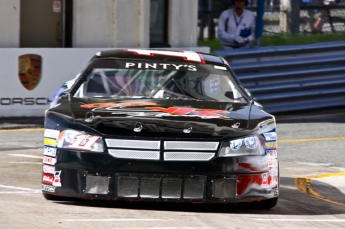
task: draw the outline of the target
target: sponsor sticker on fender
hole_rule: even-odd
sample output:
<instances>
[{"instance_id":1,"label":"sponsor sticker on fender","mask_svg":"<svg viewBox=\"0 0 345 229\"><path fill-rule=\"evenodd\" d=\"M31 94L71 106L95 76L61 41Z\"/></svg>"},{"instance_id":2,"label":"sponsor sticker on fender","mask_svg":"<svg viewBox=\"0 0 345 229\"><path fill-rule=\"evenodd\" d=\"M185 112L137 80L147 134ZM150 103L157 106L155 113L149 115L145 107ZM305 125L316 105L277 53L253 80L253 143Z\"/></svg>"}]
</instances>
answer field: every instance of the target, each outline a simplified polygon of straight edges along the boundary
<instances>
[{"instance_id":1,"label":"sponsor sticker on fender","mask_svg":"<svg viewBox=\"0 0 345 229\"><path fill-rule=\"evenodd\" d=\"M55 157L56 157L56 151L57 149L55 148L44 146L44 152L43 154L48 156Z\"/></svg>"},{"instance_id":2,"label":"sponsor sticker on fender","mask_svg":"<svg viewBox=\"0 0 345 229\"><path fill-rule=\"evenodd\" d=\"M61 180L60 176L61 174L61 170L59 171L55 171L54 175L54 179L52 183L52 185L57 187L61 187Z\"/></svg>"},{"instance_id":3,"label":"sponsor sticker on fender","mask_svg":"<svg viewBox=\"0 0 345 229\"><path fill-rule=\"evenodd\" d=\"M55 146L57 145L57 140L55 139L48 138L44 138L44 145Z\"/></svg>"},{"instance_id":4,"label":"sponsor sticker on fender","mask_svg":"<svg viewBox=\"0 0 345 229\"><path fill-rule=\"evenodd\" d=\"M55 167L53 166L47 165L43 165L43 173L52 174L56 173L55 172Z\"/></svg>"},{"instance_id":5,"label":"sponsor sticker on fender","mask_svg":"<svg viewBox=\"0 0 345 229\"><path fill-rule=\"evenodd\" d=\"M43 174L43 178L42 179L43 183L50 185L52 185L54 178L54 176L50 174Z\"/></svg>"},{"instance_id":6,"label":"sponsor sticker on fender","mask_svg":"<svg viewBox=\"0 0 345 229\"><path fill-rule=\"evenodd\" d=\"M277 150L266 150L266 153L269 158L277 158Z\"/></svg>"},{"instance_id":7,"label":"sponsor sticker on fender","mask_svg":"<svg viewBox=\"0 0 345 229\"><path fill-rule=\"evenodd\" d=\"M277 167L271 167L269 171L270 176L278 176L279 172Z\"/></svg>"},{"instance_id":8,"label":"sponsor sticker on fender","mask_svg":"<svg viewBox=\"0 0 345 229\"><path fill-rule=\"evenodd\" d=\"M44 133L44 137L55 139L57 139L60 132L61 131L49 129L45 129Z\"/></svg>"},{"instance_id":9,"label":"sponsor sticker on fender","mask_svg":"<svg viewBox=\"0 0 345 229\"><path fill-rule=\"evenodd\" d=\"M278 184L278 177L276 176L272 176L271 179L270 183L270 187L276 187Z\"/></svg>"},{"instance_id":10,"label":"sponsor sticker on fender","mask_svg":"<svg viewBox=\"0 0 345 229\"><path fill-rule=\"evenodd\" d=\"M43 158L43 163L46 164L51 165L55 165L56 163L56 158L53 158L45 156Z\"/></svg>"},{"instance_id":11,"label":"sponsor sticker on fender","mask_svg":"<svg viewBox=\"0 0 345 229\"><path fill-rule=\"evenodd\" d=\"M269 132L267 133L263 133L264 137L265 137L266 141L276 141L276 132Z\"/></svg>"},{"instance_id":12,"label":"sponsor sticker on fender","mask_svg":"<svg viewBox=\"0 0 345 229\"><path fill-rule=\"evenodd\" d=\"M276 149L276 142L267 142L265 143L266 149Z\"/></svg>"},{"instance_id":13,"label":"sponsor sticker on fender","mask_svg":"<svg viewBox=\"0 0 345 229\"><path fill-rule=\"evenodd\" d=\"M268 179L269 175L268 177L268 173L263 173L262 176L262 182L261 187L268 187L269 186Z\"/></svg>"},{"instance_id":14,"label":"sponsor sticker on fender","mask_svg":"<svg viewBox=\"0 0 345 229\"><path fill-rule=\"evenodd\" d=\"M42 191L51 192L55 192L55 187L53 186L42 184Z\"/></svg>"},{"instance_id":15,"label":"sponsor sticker on fender","mask_svg":"<svg viewBox=\"0 0 345 229\"><path fill-rule=\"evenodd\" d=\"M277 167L278 166L278 162L275 158L275 160L269 160L268 163L268 167Z\"/></svg>"}]
</instances>

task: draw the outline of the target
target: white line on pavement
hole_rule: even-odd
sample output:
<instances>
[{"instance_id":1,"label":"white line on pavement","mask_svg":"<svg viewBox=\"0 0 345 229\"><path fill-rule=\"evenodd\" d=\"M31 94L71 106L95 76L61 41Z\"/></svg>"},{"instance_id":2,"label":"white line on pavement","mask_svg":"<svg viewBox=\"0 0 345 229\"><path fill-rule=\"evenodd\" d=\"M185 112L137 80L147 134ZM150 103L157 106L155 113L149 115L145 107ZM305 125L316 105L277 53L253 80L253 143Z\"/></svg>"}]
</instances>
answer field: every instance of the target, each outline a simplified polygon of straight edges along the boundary
<instances>
[{"instance_id":1,"label":"white line on pavement","mask_svg":"<svg viewBox=\"0 0 345 229\"><path fill-rule=\"evenodd\" d=\"M20 164L35 164L42 165L42 162L25 162L11 161L0 161L0 163L5 163Z\"/></svg>"},{"instance_id":2,"label":"white line on pavement","mask_svg":"<svg viewBox=\"0 0 345 229\"><path fill-rule=\"evenodd\" d=\"M38 191L32 191L28 192L22 191L5 192L1 192L0 190L0 194L33 194L42 193L42 191L40 190L36 190Z\"/></svg>"},{"instance_id":3,"label":"white line on pavement","mask_svg":"<svg viewBox=\"0 0 345 229\"><path fill-rule=\"evenodd\" d=\"M290 189L295 190L297 190L297 188L293 186L281 185L280 184L280 188Z\"/></svg>"},{"instance_id":4,"label":"white line on pavement","mask_svg":"<svg viewBox=\"0 0 345 229\"><path fill-rule=\"evenodd\" d=\"M299 164L304 165L317 166L330 166L333 164L329 163L315 163L301 162L299 162L295 164Z\"/></svg>"},{"instance_id":5,"label":"white line on pavement","mask_svg":"<svg viewBox=\"0 0 345 229\"><path fill-rule=\"evenodd\" d=\"M6 188L19 190L28 191L35 192L40 191L41 193L41 190L39 189L35 189L27 188L12 186L0 185L0 188Z\"/></svg>"},{"instance_id":6,"label":"white line on pavement","mask_svg":"<svg viewBox=\"0 0 345 229\"><path fill-rule=\"evenodd\" d=\"M41 159L44 157L40 156L38 156L23 154L9 154L7 155L19 157L36 158Z\"/></svg>"},{"instance_id":7,"label":"white line on pavement","mask_svg":"<svg viewBox=\"0 0 345 229\"><path fill-rule=\"evenodd\" d=\"M171 221L169 220L159 219L155 219L131 218L110 218L108 219L62 219L62 221L77 222L104 222L121 221Z\"/></svg>"},{"instance_id":8,"label":"white line on pavement","mask_svg":"<svg viewBox=\"0 0 345 229\"><path fill-rule=\"evenodd\" d=\"M253 220L264 221L285 221L302 222L345 222L345 219L272 219L266 218L268 219L255 219Z\"/></svg>"}]
</instances>

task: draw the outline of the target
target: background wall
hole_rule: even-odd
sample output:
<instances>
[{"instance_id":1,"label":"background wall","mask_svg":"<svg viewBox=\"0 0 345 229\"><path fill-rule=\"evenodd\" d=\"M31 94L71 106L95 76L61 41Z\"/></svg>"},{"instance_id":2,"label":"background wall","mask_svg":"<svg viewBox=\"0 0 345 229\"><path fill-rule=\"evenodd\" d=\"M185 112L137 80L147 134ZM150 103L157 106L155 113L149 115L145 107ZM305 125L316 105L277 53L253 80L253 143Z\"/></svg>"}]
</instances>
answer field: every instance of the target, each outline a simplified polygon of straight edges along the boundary
<instances>
[{"instance_id":1,"label":"background wall","mask_svg":"<svg viewBox=\"0 0 345 229\"><path fill-rule=\"evenodd\" d=\"M137 1L119 0L115 1L111 0L93 1L95 0L74 0L74 6L73 43L73 47L148 47L149 43L149 6L150 0L135 0Z\"/></svg>"},{"instance_id":2,"label":"background wall","mask_svg":"<svg viewBox=\"0 0 345 229\"><path fill-rule=\"evenodd\" d=\"M0 0L0 32L1 30L0 37L0 47L19 47L19 42L20 36L19 38L20 24L20 0Z\"/></svg>"},{"instance_id":3,"label":"background wall","mask_svg":"<svg viewBox=\"0 0 345 229\"><path fill-rule=\"evenodd\" d=\"M73 0L73 19L72 46L77 48L86 47L136 47L145 48L149 47L150 15L150 0L103 0L99 1L91 0ZM197 38L198 4L198 0L170 0L168 14L168 43L173 47L186 47L197 46ZM20 47L20 0L0 0L0 47Z\"/></svg>"},{"instance_id":4,"label":"background wall","mask_svg":"<svg viewBox=\"0 0 345 229\"><path fill-rule=\"evenodd\" d=\"M198 29L196 25L198 24L198 0L169 0L169 17L168 24L169 22L168 30L169 42L172 47L193 47L197 46L197 35Z\"/></svg>"}]
</instances>

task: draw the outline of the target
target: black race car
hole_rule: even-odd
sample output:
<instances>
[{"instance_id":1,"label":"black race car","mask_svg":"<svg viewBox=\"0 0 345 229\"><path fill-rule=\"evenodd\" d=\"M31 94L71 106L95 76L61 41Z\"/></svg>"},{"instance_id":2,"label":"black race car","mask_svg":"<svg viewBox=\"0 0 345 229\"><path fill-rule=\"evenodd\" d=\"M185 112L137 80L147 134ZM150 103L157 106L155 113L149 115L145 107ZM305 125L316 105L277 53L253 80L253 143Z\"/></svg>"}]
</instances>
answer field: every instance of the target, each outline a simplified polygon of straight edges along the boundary
<instances>
[{"instance_id":1,"label":"black race car","mask_svg":"<svg viewBox=\"0 0 345 229\"><path fill-rule=\"evenodd\" d=\"M129 200L216 203L238 203L245 202L251 206L262 208L271 208L276 205L279 193L279 170L277 150L276 124L274 116L265 112L260 104L256 103L241 85L227 62L221 57L211 54L183 51L140 49L117 49L96 53L68 91L58 98L55 106L46 111L45 120L42 190L45 198L50 200L72 198L103 200Z\"/></svg>"}]
</instances>

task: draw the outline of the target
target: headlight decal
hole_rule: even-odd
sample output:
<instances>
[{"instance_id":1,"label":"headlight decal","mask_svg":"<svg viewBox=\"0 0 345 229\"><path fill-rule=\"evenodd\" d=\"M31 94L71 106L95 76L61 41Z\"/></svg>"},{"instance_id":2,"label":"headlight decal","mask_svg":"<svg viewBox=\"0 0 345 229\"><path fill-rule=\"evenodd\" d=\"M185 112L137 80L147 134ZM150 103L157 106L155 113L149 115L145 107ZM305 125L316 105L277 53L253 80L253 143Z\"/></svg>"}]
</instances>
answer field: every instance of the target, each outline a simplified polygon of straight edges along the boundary
<instances>
[{"instance_id":1,"label":"headlight decal","mask_svg":"<svg viewBox=\"0 0 345 229\"><path fill-rule=\"evenodd\" d=\"M235 151L236 150L240 149L241 145L242 147L242 141L244 140L240 139L238 139L236 140L230 141L230 149Z\"/></svg>"},{"instance_id":2,"label":"headlight decal","mask_svg":"<svg viewBox=\"0 0 345 229\"><path fill-rule=\"evenodd\" d=\"M254 149L258 147L258 141L256 137L252 136L253 137L248 137L244 139L245 146L250 149Z\"/></svg>"}]
</instances>

